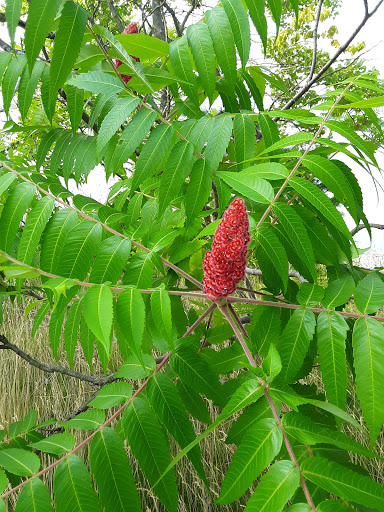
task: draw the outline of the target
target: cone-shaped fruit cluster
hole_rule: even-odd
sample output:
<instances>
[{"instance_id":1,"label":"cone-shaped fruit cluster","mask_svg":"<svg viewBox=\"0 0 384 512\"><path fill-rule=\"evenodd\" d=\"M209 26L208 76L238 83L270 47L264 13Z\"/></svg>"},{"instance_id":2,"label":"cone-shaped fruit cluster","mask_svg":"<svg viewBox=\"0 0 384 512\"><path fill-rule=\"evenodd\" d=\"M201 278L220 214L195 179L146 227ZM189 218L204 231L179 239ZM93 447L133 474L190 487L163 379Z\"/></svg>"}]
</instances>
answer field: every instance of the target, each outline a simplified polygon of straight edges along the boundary
<instances>
[{"instance_id":1,"label":"cone-shaped fruit cluster","mask_svg":"<svg viewBox=\"0 0 384 512\"><path fill-rule=\"evenodd\" d=\"M138 34L138 28L136 23L132 22L126 27L122 33L123 34ZM122 78L125 84L130 80L131 80L132 76L126 75L121 75ZM117 59L116 58L115 63L116 69L118 69L123 63L121 60ZM140 62L140 58L130 55L130 56L138 62Z\"/></svg>"},{"instance_id":2,"label":"cone-shaped fruit cluster","mask_svg":"<svg viewBox=\"0 0 384 512\"><path fill-rule=\"evenodd\" d=\"M249 229L249 222L245 204L243 199L237 197L223 214L223 218L218 226L214 236L211 251L206 252L203 263L204 273L204 291L211 300L218 301L220 297L226 297L234 292L238 283L244 278L245 271L247 251L250 240Z\"/></svg>"}]
</instances>

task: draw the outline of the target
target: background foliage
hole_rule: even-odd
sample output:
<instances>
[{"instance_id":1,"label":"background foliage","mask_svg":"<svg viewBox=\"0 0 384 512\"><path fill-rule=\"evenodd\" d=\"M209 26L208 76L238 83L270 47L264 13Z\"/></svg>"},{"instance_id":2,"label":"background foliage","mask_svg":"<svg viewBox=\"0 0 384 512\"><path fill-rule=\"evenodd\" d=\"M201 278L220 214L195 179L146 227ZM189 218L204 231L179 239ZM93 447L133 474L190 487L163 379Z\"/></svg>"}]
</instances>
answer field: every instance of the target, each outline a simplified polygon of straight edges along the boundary
<instances>
[{"instance_id":1,"label":"background foliage","mask_svg":"<svg viewBox=\"0 0 384 512\"><path fill-rule=\"evenodd\" d=\"M322 22L335 16L339 2L224 0L192 24L192 14L202 6L189 3L183 16L169 3L138 3L134 11L118 2L7 1L2 20L6 21L12 46L1 41L0 63L5 121L0 182L0 302L25 305L25 315L33 319L32 336L48 321L51 358L67 357L66 367L41 363L1 333L0 349L10 350L41 371L55 372L98 386L100 390L65 422L32 410L0 432L0 510L137 511L147 506L136 487L144 476L160 503L170 512L178 510L177 462L185 455L217 506L229 505L247 496L245 511L384 510L384 490L351 455L380 460L374 447L384 422L383 316L384 292L383 274L352 266L357 249L337 205L343 205L358 226L371 230L364 213L361 189L349 165L359 165L367 171L378 166L375 154L382 141L382 120L375 109L384 105L384 87L377 74L353 56L363 48L353 43L359 27L342 46L332 25L324 34L336 49L332 56L317 48ZM234 195L245 198L252 234L245 282L228 301L210 302L202 290L202 261L222 214ZM230 425L226 442L237 447L218 491L211 489L199 443L223 424ZM83 184L97 165L112 182L105 203L72 191ZM141 34L122 35L118 33L134 14L141 15ZM251 37L255 28L265 63L250 62ZM348 414L348 395L355 392L362 412L357 419ZM321 390L307 383L313 368L321 370ZM370 21L383 2L367 7L360 28ZM80 352L90 371L74 369ZM337 57L348 51L352 61L339 66ZM206 425L200 434L192 418ZM360 442L348 432L361 430ZM21 42L15 36L17 27L23 28ZM42 476L52 471L51 485ZM133 77L125 84L119 73ZM276 36L267 36L272 23ZM131 471L138 463L140 476ZM114 59L124 63L115 70ZM175 29L166 30L170 18ZM104 376L93 370L101 365ZM87 431L79 442L78 431Z\"/></svg>"}]
</instances>

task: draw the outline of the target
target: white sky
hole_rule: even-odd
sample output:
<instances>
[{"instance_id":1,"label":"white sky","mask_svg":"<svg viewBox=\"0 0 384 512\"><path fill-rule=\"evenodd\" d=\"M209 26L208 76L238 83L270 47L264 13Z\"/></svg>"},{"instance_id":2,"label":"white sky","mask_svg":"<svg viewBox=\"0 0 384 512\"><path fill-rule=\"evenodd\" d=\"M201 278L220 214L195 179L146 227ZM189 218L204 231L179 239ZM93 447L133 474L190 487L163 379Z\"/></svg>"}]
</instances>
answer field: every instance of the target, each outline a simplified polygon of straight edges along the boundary
<instances>
[{"instance_id":1,"label":"white sky","mask_svg":"<svg viewBox=\"0 0 384 512\"><path fill-rule=\"evenodd\" d=\"M368 67L374 67L380 71L380 75L384 80L384 34L383 30L384 8L384 3L373 18L369 20L356 39L353 44L364 41L369 52L363 55ZM348 158L347 163L351 166L363 191L364 205L364 210L369 222L374 223L384 224L384 193L380 188L376 189L369 175ZM337 39L342 45L361 21L364 13L364 0L344 0L343 4L339 11L339 16L334 23L338 29ZM82 188L81 193L91 196L98 200L105 200L109 190L105 183L104 172L100 169L95 169L88 178L88 185ZM384 254L384 230L372 230L372 251ZM358 247L364 248L369 246L369 238L367 232L364 230L354 237ZM373 174L384 189L384 182L382 171L372 168ZM376 154L379 165L384 169L384 150L379 150ZM8 33L4 24L0 29L0 38L9 42ZM378 0L368 0L370 11L377 4ZM323 39L319 39L319 46L326 44ZM328 46L328 50L332 56L333 50ZM353 223L346 220L351 228Z\"/></svg>"}]
</instances>

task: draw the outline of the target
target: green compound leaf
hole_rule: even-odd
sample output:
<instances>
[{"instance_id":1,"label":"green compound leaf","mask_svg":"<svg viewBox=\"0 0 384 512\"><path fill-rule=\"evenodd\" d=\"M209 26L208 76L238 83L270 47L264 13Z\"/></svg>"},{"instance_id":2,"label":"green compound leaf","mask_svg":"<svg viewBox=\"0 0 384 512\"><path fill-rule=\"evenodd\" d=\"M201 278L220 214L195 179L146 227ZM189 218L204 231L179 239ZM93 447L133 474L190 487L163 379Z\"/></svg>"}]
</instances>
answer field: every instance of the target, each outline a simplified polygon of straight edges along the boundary
<instances>
[{"instance_id":1,"label":"green compound leaf","mask_svg":"<svg viewBox=\"0 0 384 512\"><path fill-rule=\"evenodd\" d=\"M10 473L20 476L30 476L38 472L40 465L40 460L37 455L29 451L17 448L5 448L0 451L0 466Z\"/></svg>"},{"instance_id":2,"label":"green compound leaf","mask_svg":"<svg viewBox=\"0 0 384 512\"><path fill-rule=\"evenodd\" d=\"M31 444L32 447L43 452L52 454L59 455L66 453L70 451L74 448L75 444L75 439L73 435L67 432L56 434L50 436L46 438Z\"/></svg>"},{"instance_id":3,"label":"green compound leaf","mask_svg":"<svg viewBox=\"0 0 384 512\"><path fill-rule=\"evenodd\" d=\"M363 279L358 284L354 297L354 301L357 308L361 313L368 314L374 313L384 305L384 284L376 272L371 272Z\"/></svg>"}]
</instances>

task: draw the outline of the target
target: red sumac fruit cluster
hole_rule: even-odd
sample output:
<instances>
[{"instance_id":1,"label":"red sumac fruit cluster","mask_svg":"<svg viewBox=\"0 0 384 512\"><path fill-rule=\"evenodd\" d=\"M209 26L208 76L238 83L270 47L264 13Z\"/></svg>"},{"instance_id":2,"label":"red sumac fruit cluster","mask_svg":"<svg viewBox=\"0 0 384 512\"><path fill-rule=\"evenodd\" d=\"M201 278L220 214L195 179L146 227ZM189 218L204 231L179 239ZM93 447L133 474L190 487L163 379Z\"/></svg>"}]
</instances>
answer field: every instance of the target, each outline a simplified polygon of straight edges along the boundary
<instances>
[{"instance_id":1,"label":"red sumac fruit cluster","mask_svg":"<svg viewBox=\"0 0 384 512\"><path fill-rule=\"evenodd\" d=\"M138 34L138 28L136 23L132 22L126 27L122 33L123 34ZM126 85L129 80L131 80L132 76L126 75L121 75L122 79ZM123 63L121 60L117 59L116 58L115 63L116 69L118 69ZM138 62L140 62L140 58L130 55L130 56Z\"/></svg>"},{"instance_id":2,"label":"red sumac fruit cluster","mask_svg":"<svg viewBox=\"0 0 384 512\"><path fill-rule=\"evenodd\" d=\"M211 251L207 251L203 260L204 274L203 285L204 283L204 291L211 300L218 301L219 298L228 296L236 290L236 285L243 279L245 272L247 251L250 240L249 229L249 221L244 200L237 197L229 206L216 230L213 240Z\"/></svg>"}]
</instances>

